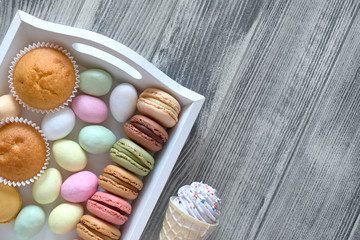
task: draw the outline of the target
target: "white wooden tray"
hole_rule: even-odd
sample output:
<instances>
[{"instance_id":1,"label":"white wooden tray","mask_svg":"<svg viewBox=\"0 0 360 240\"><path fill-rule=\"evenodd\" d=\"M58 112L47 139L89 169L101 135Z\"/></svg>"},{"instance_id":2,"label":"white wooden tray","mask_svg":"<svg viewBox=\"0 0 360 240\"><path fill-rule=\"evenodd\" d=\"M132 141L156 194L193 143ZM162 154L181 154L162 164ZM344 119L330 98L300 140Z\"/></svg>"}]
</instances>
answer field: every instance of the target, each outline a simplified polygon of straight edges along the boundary
<instances>
[{"instance_id":1,"label":"white wooden tray","mask_svg":"<svg viewBox=\"0 0 360 240\"><path fill-rule=\"evenodd\" d=\"M78 63L80 71L90 68L101 68L107 71L112 75L114 80L113 87L120 83L125 82L133 84L139 93L147 87L158 87L167 91L178 99L182 107L182 111L177 125L169 131L169 140L161 151L155 154L155 168L143 179L144 187L136 200L132 201L133 211L127 223L120 228L123 240L134 240L139 239L163 188L171 172L205 99L204 97L180 85L167 76L141 56L125 46L109 38L93 32L85 30L47 22L34 17L22 11L18 11L12 22L0 47L0 96L9 93L9 89L7 79L10 63L15 55L26 46L35 42L54 42L68 49ZM100 175L107 164L114 164L110 159L108 154L100 154L96 155L88 154L88 164L86 169ZM64 201L60 195L55 203L44 205L39 205L33 199L31 193L31 185L19 188L23 198L23 206L35 204L43 208L48 216L51 210ZM73 239L77 237L75 230L65 235L58 235L51 232L46 223L45 227L32 239L52 239L56 240ZM126 137L122 129L123 124L116 122L109 112L109 117L102 125L112 130L118 138ZM1 239L16 239L13 230L14 222L0 225ZM23 109L22 116L32 120L40 126L43 115L30 112ZM87 124L78 119L75 128L67 138L77 141L78 134L81 128ZM71 173L60 168L51 156L49 167L54 167L60 170L64 181ZM101 98L108 104L109 94ZM86 213L85 204L83 204Z\"/></svg>"}]
</instances>

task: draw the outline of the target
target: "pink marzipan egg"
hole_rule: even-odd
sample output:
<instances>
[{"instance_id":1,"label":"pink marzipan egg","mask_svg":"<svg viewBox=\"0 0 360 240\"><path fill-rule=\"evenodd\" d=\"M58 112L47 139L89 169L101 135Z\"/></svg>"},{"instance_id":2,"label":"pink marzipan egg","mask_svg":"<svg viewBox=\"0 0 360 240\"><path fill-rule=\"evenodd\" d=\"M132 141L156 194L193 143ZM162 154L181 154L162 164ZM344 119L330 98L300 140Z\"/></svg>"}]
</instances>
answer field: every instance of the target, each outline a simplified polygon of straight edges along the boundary
<instances>
[{"instance_id":1,"label":"pink marzipan egg","mask_svg":"<svg viewBox=\"0 0 360 240\"><path fill-rule=\"evenodd\" d=\"M80 95L73 99L72 104L72 108L77 117L78 117L82 120L89 123L100 123L106 120L106 119L108 115L108 109L104 101L96 97L91 96L87 95Z\"/></svg>"},{"instance_id":2,"label":"pink marzipan egg","mask_svg":"<svg viewBox=\"0 0 360 240\"><path fill-rule=\"evenodd\" d=\"M61 196L66 200L70 202L77 203L83 202L87 200L97 191L98 185L98 180L97 176L93 173L88 171L82 171L77 173L76 173L67 178L63 183L61 187Z\"/></svg>"}]
</instances>

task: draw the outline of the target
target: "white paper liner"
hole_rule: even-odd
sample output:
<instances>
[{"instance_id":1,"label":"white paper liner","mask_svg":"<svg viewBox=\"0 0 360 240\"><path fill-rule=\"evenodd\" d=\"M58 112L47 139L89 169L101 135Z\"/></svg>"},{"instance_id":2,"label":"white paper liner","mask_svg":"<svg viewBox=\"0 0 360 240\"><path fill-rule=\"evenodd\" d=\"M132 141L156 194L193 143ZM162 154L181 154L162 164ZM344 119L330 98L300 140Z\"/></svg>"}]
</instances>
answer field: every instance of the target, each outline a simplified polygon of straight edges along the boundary
<instances>
[{"instance_id":1,"label":"white paper liner","mask_svg":"<svg viewBox=\"0 0 360 240\"><path fill-rule=\"evenodd\" d=\"M46 145L47 151L45 162L43 167L42 168L36 175L29 179L24 181L15 181L7 180L7 179L0 176L0 183L2 183L6 184L10 186L24 186L28 184L32 183L40 177L44 172L47 168L48 163L49 165L50 154L50 150L48 141L45 135L41 129L36 124L31 121L27 119L15 117L16 118L12 117L11 118L7 118L0 121L0 128L5 125L12 123L24 123L28 125L33 127L35 129L40 133L44 140Z\"/></svg>"},{"instance_id":2,"label":"white paper liner","mask_svg":"<svg viewBox=\"0 0 360 240\"><path fill-rule=\"evenodd\" d=\"M27 109L37 113L42 113L42 114L46 113L55 112L60 110L69 105L72 100L75 96L76 93L79 86L79 73L78 66L75 61L73 57L68 51L68 50L54 43L44 42L40 42L36 43L33 43L33 44L26 47L17 54L16 55L11 63L10 70L7 72L9 73L8 77L8 81L10 89L10 92L22 106L27 108ZM13 72L15 68L16 65L23 55L24 56L27 52L40 47L47 47L56 49L60 51L68 57L72 63L75 71L75 86L73 91L71 95L66 102L61 105L61 106L51 109L45 109L47 110L34 108L28 105L24 102L21 99L17 94L14 88L13 83Z\"/></svg>"}]
</instances>

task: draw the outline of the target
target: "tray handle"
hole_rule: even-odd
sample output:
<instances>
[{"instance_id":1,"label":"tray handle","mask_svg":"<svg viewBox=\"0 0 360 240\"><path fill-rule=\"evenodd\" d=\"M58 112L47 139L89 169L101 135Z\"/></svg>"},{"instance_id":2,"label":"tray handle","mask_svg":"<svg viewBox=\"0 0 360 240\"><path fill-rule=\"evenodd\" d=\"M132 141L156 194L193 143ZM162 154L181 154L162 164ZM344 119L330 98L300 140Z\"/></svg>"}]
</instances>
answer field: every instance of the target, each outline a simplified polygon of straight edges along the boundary
<instances>
[{"instance_id":1,"label":"tray handle","mask_svg":"<svg viewBox=\"0 0 360 240\"><path fill-rule=\"evenodd\" d=\"M119 68L131 77L135 79L140 80L142 79L142 75L140 72L130 65L122 60L107 52L94 47L83 43L72 43L72 48L78 52L95 57L110 64Z\"/></svg>"}]
</instances>

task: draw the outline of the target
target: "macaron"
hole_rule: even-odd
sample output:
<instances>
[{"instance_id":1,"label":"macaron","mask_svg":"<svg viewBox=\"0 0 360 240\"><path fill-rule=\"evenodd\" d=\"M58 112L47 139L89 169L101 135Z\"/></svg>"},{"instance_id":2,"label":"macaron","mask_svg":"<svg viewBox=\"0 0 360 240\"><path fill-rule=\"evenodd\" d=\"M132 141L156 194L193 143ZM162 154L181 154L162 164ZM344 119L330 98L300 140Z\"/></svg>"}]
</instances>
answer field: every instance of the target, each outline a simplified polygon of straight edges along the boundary
<instances>
[{"instance_id":1,"label":"macaron","mask_svg":"<svg viewBox=\"0 0 360 240\"><path fill-rule=\"evenodd\" d=\"M150 171L153 167L154 163L154 158L147 152L142 148L130 140L122 138L116 142L110 150L110 158L116 163L130 171L141 176L146 176Z\"/></svg>"},{"instance_id":2,"label":"macaron","mask_svg":"<svg viewBox=\"0 0 360 240\"><path fill-rule=\"evenodd\" d=\"M172 96L166 92L155 88L148 88L141 93L138 99L137 104L137 108L139 112L155 120L163 126L167 128L173 127L178 121L178 117L181 110L181 107L178 101Z\"/></svg>"},{"instance_id":3,"label":"macaron","mask_svg":"<svg viewBox=\"0 0 360 240\"><path fill-rule=\"evenodd\" d=\"M163 145L168 139L168 134L164 128L156 122L149 118L145 116L141 115L134 115L129 121L129 123L124 123L124 131L127 136L134 141L146 149L155 152L161 150Z\"/></svg>"},{"instance_id":4,"label":"macaron","mask_svg":"<svg viewBox=\"0 0 360 240\"><path fill-rule=\"evenodd\" d=\"M121 234L118 228L110 224L95 217L89 215L85 215L80 219L80 223L77 224L77 233L81 239L86 240L93 240L104 239L117 240L120 238Z\"/></svg>"},{"instance_id":5,"label":"macaron","mask_svg":"<svg viewBox=\"0 0 360 240\"><path fill-rule=\"evenodd\" d=\"M114 165L109 165L104 168L104 173L99 176L98 183L102 188L114 194L127 199L132 200L137 198L139 192L143 186L143 182L137 176L122 168Z\"/></svg>"},{"instance_id":6,"label":"macaron","mask_svg":"<svg viewBox=\"0 0 360 240\"><path fill-rule=\"evenodd\" d=\"M20 211L21 209L22 203L22 199L20 194L17 188L12 186L7 185L3 183L0 183L0 224L8 223L14 220Z\"/></svg>"},{"instance_id":7,"label":"macaron","mask_svg":"<svg viewBox=\"0 0 360 240\"><path fill-rule=\"evenodd\" d=\"M110 223L118 225L123 225L128 219L127 215L129 215L132 209L130 204L126 201L112 194L104 192L96 192L87 202L87 208L89 212L102 219Z\"/></svg>"}]
</instances>

